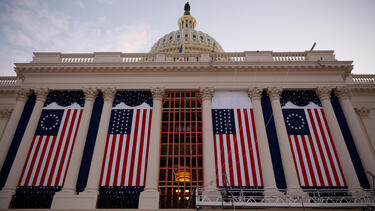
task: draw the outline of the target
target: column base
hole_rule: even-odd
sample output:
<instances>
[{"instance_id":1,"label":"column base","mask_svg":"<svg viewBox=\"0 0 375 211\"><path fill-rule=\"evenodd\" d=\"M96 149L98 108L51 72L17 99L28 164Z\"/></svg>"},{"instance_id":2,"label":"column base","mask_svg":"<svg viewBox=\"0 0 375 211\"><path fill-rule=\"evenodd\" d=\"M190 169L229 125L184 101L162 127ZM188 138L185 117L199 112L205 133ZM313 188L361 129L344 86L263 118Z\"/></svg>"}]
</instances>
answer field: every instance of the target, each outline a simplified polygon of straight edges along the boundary
<instances>
[{"instance_id":1,"label":"column base","mask_svg":"<svg viewBox=\"0 0 375 211\"><path fill-rule=\"evenodd\" d=\"M96 204L98 196L98 192L91 192L85 191L78 194L78 195L73 192L62 191L55 193L53 201L51 207L51 209L96 209Z\"/></svg>"},{"instance_id":2,"label":"column base","mask_svg":"<svg viewBox=\"0 0 375 211\"><path fill-rule=\"evenodd\" d=\"M15 193L16 192L6 191L2 190L4 191L0 191L0 209L8 209L10 205L12 198Z\"/></svg>"},{"instance_id":3,"label":"column base","mask_svg":"<svg viewBox=\"0 0 375 211\"><path fill-rule=\"evenodd\" d=\"M301 201L301 199L304 203L309 201L309 197L308 193L304 192L303 190L299 188L294 188L296 189L288 189L287 191L287 195L289 199L289 200L296 201Z\"/></svg>"},{"instance_id":4,"label":"column base","mask_svg":"<svg viewBox=\"0 0 375 211\"><path fill-rule=\"evenodd\" d=\"M223 199L222 192L221 194L220 190L214 187L206 187L200 195L204 198L201 198L200 201L206 201L204 200L213 201L217 201L217 199Z\"/></svg>"},{"instance_id":5,"label":"column base","mask_svg":"<svg viewBox=\"0 0 375 211\"><path fill-rule=\"evenodd\" d=\"M154 189L147 189L140 193L139 204L139 209L159 209L159 205L160 195L159 191Z\"/></svg>"},{"instance_id":6,"label":"column base","mask_svg":"<svg viewBox=\"0 0 375 211\"><path fill-rule=\"evenodd\" d=\"M286 193L281 192L277 189L276 188L273 188L269 189L265 189L264 192L264 196L265 202L271 202L278 203L282 203L287 201L287 198Z\"/></svg>"}]
</instances>

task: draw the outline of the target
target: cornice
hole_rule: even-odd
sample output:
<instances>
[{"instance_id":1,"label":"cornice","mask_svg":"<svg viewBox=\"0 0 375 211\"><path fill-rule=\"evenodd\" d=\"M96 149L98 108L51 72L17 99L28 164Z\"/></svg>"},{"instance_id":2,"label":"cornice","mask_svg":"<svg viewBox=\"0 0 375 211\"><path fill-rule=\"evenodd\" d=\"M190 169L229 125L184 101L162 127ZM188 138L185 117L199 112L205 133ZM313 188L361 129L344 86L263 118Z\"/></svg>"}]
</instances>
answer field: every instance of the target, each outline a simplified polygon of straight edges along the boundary
<instances>
[{"instance_id":1,"label":"cornice","mask_svg":"<svg viewBox=\"0 0 375 211\"><path fill-rule=\"evenodd\" d=\"M368 96L375 96L375 87L348 87L351 92L355 93L355 96L361 95Z\"/></svg>"},{"instance_id":2,"label":"cornice","mask_svg":"<svg viewBox=\"0 0 375 211\"><path fill-rule=\"evenodd\" d=\"M101 72L105 73L112 72L155 72L159 71L168 72L200 72L204 71L213 72L222 72L241 71L245 72L252 71L328 71L340 71L345 78L349 75L353 67L351 61L341 61L321 62L322 66L312 61L279 62L275 61L271 62L193 62L155 62L133 63L51 63L16 63L16 67L15 69L18 75L22 76L26 73L82 73Z\"/></svg>"},{"instance_id":3,"label":"cornice","mask_svg":"<svg viewBox=\"0 0 375 211\"><path fill-rule=\"evenodd\" d=\"M17 94L17 93L19 89L19 86L18 88L12 89L0 89L0 95L13 95Z\"/></svg>"}]
</instances>

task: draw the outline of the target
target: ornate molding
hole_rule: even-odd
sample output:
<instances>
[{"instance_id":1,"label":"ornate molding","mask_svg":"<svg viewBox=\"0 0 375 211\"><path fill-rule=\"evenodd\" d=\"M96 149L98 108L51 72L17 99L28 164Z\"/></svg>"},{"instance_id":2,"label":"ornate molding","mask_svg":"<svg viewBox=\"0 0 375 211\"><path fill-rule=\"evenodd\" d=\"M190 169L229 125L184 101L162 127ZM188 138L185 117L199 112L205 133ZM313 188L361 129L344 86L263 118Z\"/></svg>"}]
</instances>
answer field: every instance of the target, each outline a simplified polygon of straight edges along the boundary
<instances>
[{"instance_id":1,"label":"ornate molding","mask_svg":"<svg viewBox=\"0 0 375 211\"><path fill-rule=\"evenodd\" d=\"M87 100L91 101L95 100L96 96L97 98L98 90L95 88L85 88L82 90L84 93L86 102Z\"/></svg>"},{"instance_id":2,"label":"ornate molding","mask_svg":"<svg viewBox=\"0 0 375 211\"><path fill-rule=\"evenodd\" d=\"M351 91L348 87L344 86L339 86L341 87L338 87L334 90L335 94L339 99L340 100L342 100L351 99L352 95Z\"/></svg>"},{"instance_id":3,"label":"ornate molding","mask_svg":"<svg viewBox=\"0 0 375 211\"><path fill-rule=\"evenodd\" d=\"M299 61L295 63L287 62L288 63L280 62L240 62L222 61L224 62L216 61L214 71L211 66L204 62L193 63L187 62L175 63L177 62L163 62L163 66L158 62L130 63L118 63L104 64L86 63L57 63L45 64L29 63L17 64L16 71L19 75L27 73L52 73L56 72L73 73L84 73L99 72L108 73L115 72L113 73L128 72L155 72L159 71L168 72L200 72L205 71L216 72L231 72L235 70L239 72L260 71L258 70L267 71L295 71L301 73L301 71L315 71L319 72L338 71L342 72L345 75L352 70L351 62L341 61L330 61L324 62L324 67L317 65L315 61Z\"/></svg>"},{"instance_id":4,"label":"ornate molding","mask_svg":"<svg viewBox=\"0 0 375 211\"><path fill-rule=\"evenodd\" d=\"M369 107L363 106L362 107L358 107L354 108L354 109L361 118L367 118L369 115L371 109Z\"/></svg>"},{"instance_id":5,"label":"ornate molding","mask_svg":"<svg viewBox=\"0 0 375 211\"><path fill-rule=\"evenodd\" d=\"M206 101L207 100L211 101L212 97L213 97L214 89L215 88L209 87L202 87L204 88L200 88L200 90L199 94L202 100L202 101Z\"/></svg>"},{"instance_id":6,"label":"ornate molding","mask_svg":"<svg viewBox=\"0 0 375 211\"><path fill-rule=\"evenodd\" d=\"M332 87L318 87L316 91L316 92L318 96L321 101L326 100L330 100L330 96L332 89Z\"/></svg>"},{"instance_id":7,"label":"ornate molding","mask_svg":"<svg viewBox=\"0 0 375 211\"><path fill-rule=\"evenodd\" d=\"M26 101L28 96L30 95L31 91L30 89L26 88L22 88L19 90L17 90L16 95L16 100L19 101Z\"/></svg>"},{"instance_id":8,"label":"ornate molding","mask_svg":"<svg viewBox=\"0 0 375 211\"><path fill-rule=\"evenodd\" d=\"M155 88L151 88L151 91L154 102L156 100L162 101L163 98L165 93L165 89L160 87L153 87Z\"/></svg>"},{"instance_id":9,"label":"ornate molding","mask_svg":"<svg viewBox=\"0 0 375 211\"><path fill-rule=\"evenodd\" d=\"M252 102L253 101L260 100L262 96L263 88L257 87L249 87L248 90L248 95Z\"/></svg>"},{"instance_id":10,"label":"ornate molding","mask_svg":"<svg viewBox=\"0 0 375 211\"><path fill-rule=\"evenodd\" d=\"M1 109L0 110L0 118L4 119L8 119L9 118L11 114L13 109L11 108L3 108Z\"/></svg>"},{"instance_id":11,"label":"ornate molding","mask_svg":"<svg viewBox=\"0 0 375 211\"><path fill-rule=\"evenodd\" d=\"M280 100L280 96L282 91L282 88L280 87L270 87L269 89L268 87L267 93L270 98L270 100Z\"/></svg>"},{"instance_id":12,"label":"ornate molding","mask_svg":"<svg viewBox=\"0 0 375 211\"><path fill-rule=\"evenodd\" d=\"M116 92L116 89L114 88L102 88L101 90L103 94L103 97L104 101L108 101L113 102Z\"/></svg>"},{"instance_id":13,"label":"ornate molding","mask_svg":"<svg viewBox=\"0 0 375 211\"><path fill-rule=\"evenodd\" d=\"M34 92L36 95L36 101L39 101L44 102L46 99L49 93L49 89L47 88L36 88L35 90L34 88Z\"/></svg>"}]
</instances>

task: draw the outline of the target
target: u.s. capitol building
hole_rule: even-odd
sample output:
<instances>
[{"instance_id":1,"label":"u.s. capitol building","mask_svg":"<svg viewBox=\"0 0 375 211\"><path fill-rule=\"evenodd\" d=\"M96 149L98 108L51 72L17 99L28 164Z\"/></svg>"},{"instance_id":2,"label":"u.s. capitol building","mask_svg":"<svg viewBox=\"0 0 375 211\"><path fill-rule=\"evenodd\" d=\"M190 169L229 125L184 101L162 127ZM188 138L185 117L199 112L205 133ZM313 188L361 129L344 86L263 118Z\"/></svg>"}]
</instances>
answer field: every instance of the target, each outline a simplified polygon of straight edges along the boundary
<instances>
[{"instance_id":1,"label":"u.s. capitol building","mask_svg":"<svg viewBox=\"0 0 375 211\"><path fill-rule=\"evenodd\" d=\"M94 52L77 54L53 52L35 53L30 63L15 63L16 77L0 76L0 209L42 209L62 210L124 209L164 209L169 208L212 209L237 208L286 209L297 210L318 208L323 209L372 209L375 205L374 185L375 159L375 75L353 75L352 61L338 61L332 50L310 50L302 52L247 51L243 52L225 52L219 42L206 33L195 30L198 21L190 14L190 6L186 3L184 15L178 19L178 30L169 33L156 41L149 53Z\"/></svg>"}]
</instances>

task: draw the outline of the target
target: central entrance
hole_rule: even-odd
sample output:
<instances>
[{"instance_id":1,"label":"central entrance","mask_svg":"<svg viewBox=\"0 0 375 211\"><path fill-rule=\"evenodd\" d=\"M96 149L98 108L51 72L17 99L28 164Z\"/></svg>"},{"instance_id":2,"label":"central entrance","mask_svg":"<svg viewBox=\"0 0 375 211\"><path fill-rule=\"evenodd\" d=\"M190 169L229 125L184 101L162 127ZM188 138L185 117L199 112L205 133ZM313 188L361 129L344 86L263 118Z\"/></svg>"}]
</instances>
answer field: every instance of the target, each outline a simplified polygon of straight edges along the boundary
<instances>
[{"instance_id":1,"label":"central entrance","mask_svg":"<svg viewBox=\"0 0 375 211\"><path fill-rule=\"evenodd\" d=\"M195 193L196 189L203 186L203 155L202 132L202 115L201 102L198 90L172 90L167 91L163 101L160 158L159 184L160 194L160 208L195 208Z\"/></svg>"}]
</instances>

